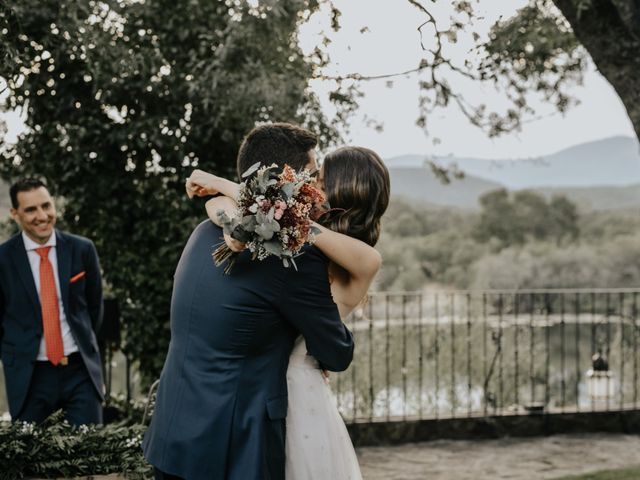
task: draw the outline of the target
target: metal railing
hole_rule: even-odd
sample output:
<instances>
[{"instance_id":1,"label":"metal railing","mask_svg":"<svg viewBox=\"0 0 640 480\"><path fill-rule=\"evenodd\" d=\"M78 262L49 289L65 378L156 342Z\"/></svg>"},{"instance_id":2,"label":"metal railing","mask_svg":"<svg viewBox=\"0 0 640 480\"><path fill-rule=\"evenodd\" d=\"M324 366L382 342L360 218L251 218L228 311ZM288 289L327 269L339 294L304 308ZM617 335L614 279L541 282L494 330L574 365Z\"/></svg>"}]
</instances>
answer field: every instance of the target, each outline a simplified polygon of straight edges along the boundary
<instances>
[{"instance_id":1,"label":"metal railing","mask_svg":"<svg viewBox=\"0 0 640 480\"><path fill-rule=\"evenodd\" d=\"M339 408L347 423L505 415L530 412L582 412L639 409L639 348L640 324L638 311L640 288L622 289L593 289L411 292L378 292L370 295L367 303L348 320L356 345L354 360L348 371L330 377ZM124 375L127 398L133 396L130 387L133 381L126 357L117 361L118 379ZM599 352L608 365L606 375L592 375L592 356ZM112 383L111 358L106 376L110 388Z\"/></svg>"},{"instance_id":2,"label":"metal railing","mask_svg":"<svg viewBox=\"0 0 640 480\"><path fill-rule=\"evenodd\" d=\"M356 349L353 364L347 371L331 378L339 409L347 422L388 420L446 418L497 415L542 411L567 412L636 409L638 405L638 293L638 289L627 289L400 292L383 292L372 294L363 308L350 318L348 323L355 336ZM601 353L600 370L608 363L608 371L590 372L593 354Z\"/></svg>"}]
</instances>

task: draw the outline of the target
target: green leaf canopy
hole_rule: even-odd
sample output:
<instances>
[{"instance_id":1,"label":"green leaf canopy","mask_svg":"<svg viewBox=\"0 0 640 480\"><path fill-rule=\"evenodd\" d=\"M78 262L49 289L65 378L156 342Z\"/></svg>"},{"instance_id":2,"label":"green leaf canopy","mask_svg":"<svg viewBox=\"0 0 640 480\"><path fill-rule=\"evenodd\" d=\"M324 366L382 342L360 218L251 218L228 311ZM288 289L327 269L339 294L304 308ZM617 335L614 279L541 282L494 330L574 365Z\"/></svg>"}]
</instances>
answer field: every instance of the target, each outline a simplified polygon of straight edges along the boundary
<instances>
[{"instance_id":1,"label":"green leaf canopy","mask_svg":"<svg viewBox=\"0 0 640 480\"><path fill-rule=\"evenodd\" d=\"M0 157L0 175L9 180L31 173L44 176L60 200L62 227L91 238L96 244L110 291L120 300L126 329L126 352L138 361L146 381L159 375L169 342L169 312L174 268L191 230L205 217L202 202L186 200L184 180L195 166L230 177L235 170L235 156L243 135L259 121L289 121L311 125L325 142L336 138L336 133L319 111L318 103L307 88L315 66L298 47L298 27L319 5L313 0L250 1L184 0L107 0L103 1L51 0L5 0L0 7L0 75L9 88L3 109L21 109L28 127L15 146L5 146Z\"/></svg>"}]
</instances>

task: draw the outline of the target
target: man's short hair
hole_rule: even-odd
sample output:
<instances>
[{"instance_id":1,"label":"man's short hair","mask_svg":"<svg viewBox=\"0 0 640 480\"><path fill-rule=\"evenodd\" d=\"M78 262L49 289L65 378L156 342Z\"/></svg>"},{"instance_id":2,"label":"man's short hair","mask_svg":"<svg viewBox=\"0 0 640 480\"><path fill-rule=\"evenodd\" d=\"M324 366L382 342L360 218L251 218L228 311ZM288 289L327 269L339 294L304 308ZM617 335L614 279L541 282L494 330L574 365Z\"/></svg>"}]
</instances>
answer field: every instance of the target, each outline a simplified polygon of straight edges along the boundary
<instances>
[{"instance_id":1,"label":"man's short hair","mask_svg":"<svg viewBox=\"0 0 640 480\"><path fill-rule=\"evenodd\" d=\"M26 177L18 180L12 184L9 191L10 195L11 203L13 208L17 209L19 205L17 195L21 192L25 192L37 189L41 187L47 188L46 184L42 179L35 177Z\"/></svg>"},{"instance_id":2,"label":"man's short hair","mask_svg":"<svg viewBox=\"0 0 640 480\"><path fill-rule=\"evenodd\" d=\"M287 164L296 170L301 170L307 165L310 159L308 153L317 146L317 135L303 128L287 123L273 123L257 126L247 134L240 147L237 159L237 169L239 177L254 164L259 162L263 165L270 165L274 163L281 167Z\"/></svg>"}]
</instances>

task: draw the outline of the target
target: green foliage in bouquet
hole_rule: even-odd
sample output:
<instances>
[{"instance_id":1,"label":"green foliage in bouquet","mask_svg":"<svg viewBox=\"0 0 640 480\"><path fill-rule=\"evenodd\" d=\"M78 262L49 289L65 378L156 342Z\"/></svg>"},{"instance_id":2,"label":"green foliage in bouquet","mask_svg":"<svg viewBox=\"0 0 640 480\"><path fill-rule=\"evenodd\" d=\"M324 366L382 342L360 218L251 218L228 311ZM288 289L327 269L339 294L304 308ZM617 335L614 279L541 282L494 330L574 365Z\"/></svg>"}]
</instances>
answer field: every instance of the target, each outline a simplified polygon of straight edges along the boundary
<instances>
[{"instance_id":1,"label":"green foliage in bouquet","mask_svg":"<svg viewBox=\"0 0 640 480\"><path fill-rule=\"evenodd\" d=\"M103 475L117 473L132 479L146 479L152 477L151 467L143 458L140 446L146 426L138 425L113 424L104 426L87 426L73 427L64 421L62 412L57 412L39 426L26 423L0 424L0 480L13 480L25 478L68 478L92 475Z\"/></svg>"}]
</instances>

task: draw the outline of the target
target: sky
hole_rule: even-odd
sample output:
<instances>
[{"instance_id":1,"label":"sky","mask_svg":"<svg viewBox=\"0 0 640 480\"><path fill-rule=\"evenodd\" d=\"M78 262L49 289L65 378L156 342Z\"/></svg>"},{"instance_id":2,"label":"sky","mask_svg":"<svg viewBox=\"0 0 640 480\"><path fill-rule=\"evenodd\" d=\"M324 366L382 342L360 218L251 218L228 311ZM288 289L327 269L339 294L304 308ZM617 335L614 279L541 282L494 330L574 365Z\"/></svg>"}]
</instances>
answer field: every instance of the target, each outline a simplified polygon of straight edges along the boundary
<instances>
[{"instance_id":1,"label":"sky","mask_svg":"<svg viewBox=\"0 0 640 480\"><path fill-rule=\"evenodd\" d=\"M541 103L533 103L538 119L526 123L521 131L492 139L475 127L453 106L429 118L431 136L439 138L440 144L435 145L415 123L418 113L418 77L414 75L394 79L392 88L387 88L385 80L365 82L361 86L365 96L360 102L361 108L352 121L348 143L373 148L384 158L408 154L505 159L529 158L549 154L577 144L617 135L636 136L622 103L609 83L591 65L584 78L584 84L572 90L581 103L562 116L552 106ZM416 28L426 20L424 14L406 0L333 0L341 13L341 31L329 34L333 40L329 50L332 61L327 70L328 74L339 75L356 72L365 75L378 75L404 71L415 68L424 54L420 46L420 36ZM526 4L528 0L511 0L507 2L473 1L478 15L483 17L477 30L483 34L501 16L507 17ZM326 12L320 12L301 28L301 44L307 51L317 44L319 31L329 31ZM422 0L423 4L446 20L450 3ZM326 81L313 83L313 88L319 95L327 112L333 111L325 95L329 88ZM489 89L467 93L480 96L490 105L501 103L500 95ZM460 44L452 53L452 59L461 64L469 45ZM382 122L385 127L381 133L366 125L367 117ZM425 31L424 40L428 47L429 36ZM366 25L367 31L359 33Z\"/></svg>"},{"instance_id":2,"label":"sky","mask_svg":"<svg viewBox=\"0 0 640 480\"><path fill-rule=\"evenodd\" d=\"M526 123L520 131L492 139L475 127L453 106L430 117L430 139L414 124L418 114L418 76L394 77L392 89L383 81L362 82L361 89L365 95L360 101L360 108L352 121L347 143L372 148L385 158L409 154L504 159L528 158L546 155L576 144L618 135L635 136L631 123L618 96L602 76L591 67L585 76L583 85L575 88L574 94L582 103L563 116L546 104L533 104L539 119ZM321 30L329 32L333 41L329 48L331 62L325 73L339 75L357 72L364 75L378 75L405 71L415 68L423 56L417 27L425 21L425 15L406 0L333 0L341 12L341 31L330 32L327 10L317 13L301 28L300 37L303 50L309 51L318 44ZM528 0L511 0L507 2L472 0L478 15L483 18L476 28L483 35L500 16L509 17ZM327 82L313 81L312 88L317 92L328 115L334 111L325 94L332 88ZM22 128L19 116L11 113L4 116L9 129L6 139L11 142ZM450 10L450 2L422 0L436 15L446 19ZM501 104L501 97L490 88L482 90L476 89L470 95L480 95L489 106ZM451 53L452 59L460 64L470 45L461 42ZM366 123L368 118L383 123L383 131L379 132ZM424 40L428 47L429 36L426 31ZM434 146L433 137L441 141Z\"/></svg>"}]
</instances>

